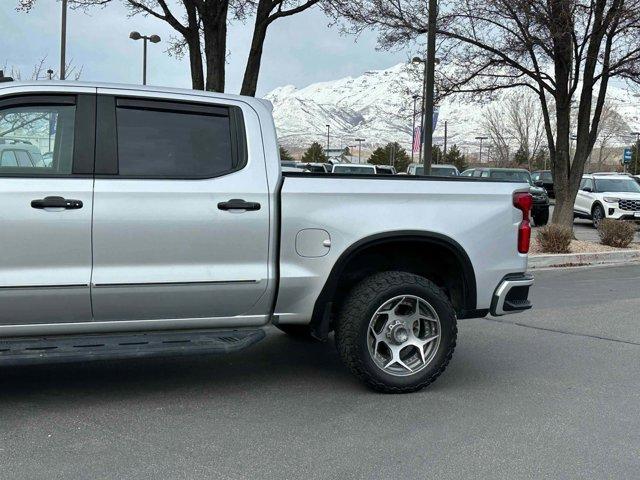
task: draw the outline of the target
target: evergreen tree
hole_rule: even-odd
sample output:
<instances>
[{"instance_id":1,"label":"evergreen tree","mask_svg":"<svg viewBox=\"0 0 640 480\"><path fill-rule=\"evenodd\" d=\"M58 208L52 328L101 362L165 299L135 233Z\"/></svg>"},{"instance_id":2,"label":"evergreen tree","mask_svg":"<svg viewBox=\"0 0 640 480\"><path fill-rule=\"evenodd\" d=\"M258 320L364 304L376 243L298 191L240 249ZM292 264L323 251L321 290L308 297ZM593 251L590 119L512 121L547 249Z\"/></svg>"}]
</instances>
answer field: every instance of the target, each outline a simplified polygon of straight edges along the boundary
<instances>
[{"instance_id":1,"label":"evergreen tree","mask_svg":"<svg viewBox=\"0 0 640 480\"><path fill-rule=\"evenodd\" d=\"M444 163L451 164L455 166L461 172L468 169L469 167L466 156L462 154L459 148L455 144L449 148L447 152L444 156Z\"/></svg>"},{"instance_id":2,"label":"evergreen tree","mask_svg":"<svg viewBox=\"0 0 640 480\"><path fill-rule=\"evenodd\" d=\"M279 147L280 156L280 160L283 161L294 161L293 157L288 150L281 145Z\"/></svg>"},{"instance_id":3,"label":"evergreen tree","mask_svg":"<svg viewBox=\"0 0 640 480\"><path fill-rule=\"evenodd\" d=\"M325 153L324 148L317 142L313 142L311 146L305 151L301 159L302 163L309 163L320 162L322 163L327 161L327 157Z\"/></svg>"},{"instance_id":4,"label":"evergreen tree","mask_svg":"<svg viewBox=\"0 0 640 480\"><path fill-rule=\"evenodd\" d=\"M397 172L405 172L411 160L405 149L400 146L396 141L392 143L388 143L385 147L377 147L371 155L368 161L369 164L378 165L393 165L396 169Z\"/></svg>"}]
</instances>

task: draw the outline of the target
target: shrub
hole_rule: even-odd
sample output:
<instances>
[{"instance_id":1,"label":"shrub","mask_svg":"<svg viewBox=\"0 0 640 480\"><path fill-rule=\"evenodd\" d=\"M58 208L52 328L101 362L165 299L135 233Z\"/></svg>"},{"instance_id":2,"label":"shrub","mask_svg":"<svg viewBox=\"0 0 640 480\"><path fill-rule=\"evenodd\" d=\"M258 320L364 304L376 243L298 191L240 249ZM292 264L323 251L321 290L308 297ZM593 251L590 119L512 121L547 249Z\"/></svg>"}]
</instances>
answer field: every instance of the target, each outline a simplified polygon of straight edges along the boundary
<instances>
[{"instance_id":1,"label":"shrub","mask_svg":"<svg viewBox=\"0 0 640 480\"><path fill-rule=\"evenodd\" d=\"M555 224L550 224L539 229L536 240L543 253L570 253L570 245L573 235L572 230L568 227Z\"/></svg>"},{"instance_id":2,"label":"shrub","mask_svg":"<svg viewBox=\"0 0 640 480\"><path fill-rule=\"evenodd\" d=\"M625 248L633 241L636 229L635 224L622 220L604 219L599 223L598 231L602 244L614 247Z\"/></svg>"}]
</instances>

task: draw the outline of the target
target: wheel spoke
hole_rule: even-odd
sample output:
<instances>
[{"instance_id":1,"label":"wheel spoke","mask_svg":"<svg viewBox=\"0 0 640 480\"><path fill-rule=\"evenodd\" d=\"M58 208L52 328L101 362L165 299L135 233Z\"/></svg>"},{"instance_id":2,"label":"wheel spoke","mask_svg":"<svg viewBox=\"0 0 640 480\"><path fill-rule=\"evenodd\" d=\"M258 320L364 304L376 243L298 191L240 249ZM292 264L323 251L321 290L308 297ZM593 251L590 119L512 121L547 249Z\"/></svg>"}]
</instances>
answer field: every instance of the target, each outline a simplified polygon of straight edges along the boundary
<instances>
[{"instance_id":1,"label":"wheel spoke","mask_svg":"<svg viewBox=\"0 0 640 480\"><path fill-rule=\"evenodd\" d=\"M371 320L367 331L370 336L368 340L369 351L375 364L380 368L391 375L402 376L412 375L426 367L434 357L440 340L440 323L437 313L424 299L413 295L401 295L387 301L376 311ZM402 343L398 342L394 332L399 328L399 324L408 331L408 339ZM385 345L384 349L381 344Z\"/></svg>"}]
</instances>

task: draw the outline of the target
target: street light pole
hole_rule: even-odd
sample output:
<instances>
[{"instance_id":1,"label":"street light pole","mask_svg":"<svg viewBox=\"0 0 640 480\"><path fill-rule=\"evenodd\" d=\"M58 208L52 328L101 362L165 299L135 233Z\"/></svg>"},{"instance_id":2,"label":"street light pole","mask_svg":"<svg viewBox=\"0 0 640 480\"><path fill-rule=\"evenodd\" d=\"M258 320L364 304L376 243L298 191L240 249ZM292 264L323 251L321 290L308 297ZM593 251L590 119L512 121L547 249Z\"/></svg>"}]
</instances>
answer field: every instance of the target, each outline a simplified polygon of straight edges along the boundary
<instances>
[{"instance_id":1,"label":"street light pole","mask_svg":"<svg viewBox=\"0 0 640 480\"><path fill-rule=\"evenodd\" d=\"M366 140L361 138L356 138L355 141L358 142L359 151L358 152L358 164L362 163L361 162L361 150L362 142Z\"/></svg>"},{"instance_id":2,"label":"street light pole","mask_svg":"<svg viewBox=\"0 0 640 480\"><path fill-rule=\"evenodd\" d=\"M424 175L428 175L431 173L432 155L433 125L434 103L434 81L436 37L437 0L429 0L428 19L427 44L425 76L425 109L423 122L425 138L423 148Z\"/></svg>"},{"instance_id":3,"label":"street light pole","mask_svg":"<svg viewBox=\"0 0 640 480\"><path fill-rule=\"evenodd\" d=\"M479 136L475 137L476 140L480 140L479 160L480 165L482 162L482 150L483 140L487 139L489 137L485 136Z\"/></svg>"},{"instance_id":4,"label":"street light pole","mask_svg":"<svg viewBox=\"0 0 640 480\"><path fill-rule=\"evenodd\" d=\"M159 43L162 39L157 35L153 35L149 36L143 35L136 31L130 32L129 38L133 40L143 40L143 85L146 85L147 81L147 42L149 41L152 43Z\"/></svg>"},{"instance_id":5,"label":"street light pole","mask_svg":"<svg viewBox=\"0 0 640 480\"><path fill-rule=\"evenodd\" d=\"M411 144L412 148L411 156L412 164L414 161L414 149L415 141L416 119L416 112L417 100L420 96L414 93L413 98L413 113L412 134L412 140Z\"/></svg>"},{"instance_id":6,"label":"street light pole","mask_svg":"<svg viewBox=\"0 0 640 480\"><path fill-rule=\"evenodd\" d=\"M480 135L476 137L476 140L480 140L480 158L478 159L478 163L482 163L482 141L490 137L484 137Z\"/></svg>"},{"instance_id":7,"label":"street light pole","mask_svg":"<svg viewBox=\"0 0 640 480\"><path fill-rule=\"evenodd\" d=\"M62 0L61 27L61 33L60 68L60 72L59 76L60 80L65 80L66 74L66 37L67 15L67 0Z\"/></svg>"},{"instance_id":8,"label":"street light pole","mask_svg":"<svg viewBox=\"0 0 640 480\"><path fill-rule=\"evenodd\" d=\"M327 154L328 156L330 145L330 125L328 124L326 125L327 129Z\"/></svg>"}]
</instances>

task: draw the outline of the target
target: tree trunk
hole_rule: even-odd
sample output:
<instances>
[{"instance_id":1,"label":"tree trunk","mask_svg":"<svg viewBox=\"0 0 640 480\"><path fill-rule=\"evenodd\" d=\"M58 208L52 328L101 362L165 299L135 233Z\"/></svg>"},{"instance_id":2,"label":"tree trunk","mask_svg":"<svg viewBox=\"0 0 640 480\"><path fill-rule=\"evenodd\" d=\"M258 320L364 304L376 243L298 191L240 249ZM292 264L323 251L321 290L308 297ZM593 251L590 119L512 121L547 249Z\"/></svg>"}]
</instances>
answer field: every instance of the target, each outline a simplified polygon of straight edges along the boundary
<instances>
[{"instance_id":1,"label":"tree trunk","mask_svg":"<svg viewBox=\"0 0 640 480\"><path fill-rule=\"evenodd\" d=\"M252 42L245 70L241 91L241 95L254 96L256 94L264 42L266 37L268 25L267 21L260 19L259 14L256 18L256 24L254 29Z\"/></svg>"},{"instance_id":2,"label":"tree trunk","mask_svg":"<svg viewBox=\"0 0 640 480\"><path fill-rule=\"evenodd\" d=\"M572 195L570 185L570 167L571 163L570 154L570 108L563 106L557 106L556 119L557 123L556 132L556 139L555 158L553 158L552 165L556 203L551 222L573 228L573 205L576 194Z\"/></svg>"},{"instance_id":3,"label":"tree trunk","mask_svg":"<svg viewBox=\"0 0 640 480\"><path fill-rule=\"evenodd\" d=\"M227 26L227 18L229 1L219 1L215 2L207 2L201 16L204 34L206 69L206 76L205 89L209 91L224 92L225 86L226 50Z\"/></svg>"},{"instance_id":4,"label":"tree trunk","mask_svg":"<svg viewBox=\"0 0 640 480\"><path fill-rule=\"evenodd\" d=\"M189 51L190 65L192 84L192 88L196 90L204 90L205 88L202 55L200 43L199 32L195 31L187 40Z\"/></svg>"}]
</instances>

